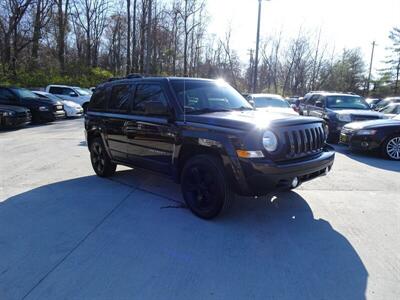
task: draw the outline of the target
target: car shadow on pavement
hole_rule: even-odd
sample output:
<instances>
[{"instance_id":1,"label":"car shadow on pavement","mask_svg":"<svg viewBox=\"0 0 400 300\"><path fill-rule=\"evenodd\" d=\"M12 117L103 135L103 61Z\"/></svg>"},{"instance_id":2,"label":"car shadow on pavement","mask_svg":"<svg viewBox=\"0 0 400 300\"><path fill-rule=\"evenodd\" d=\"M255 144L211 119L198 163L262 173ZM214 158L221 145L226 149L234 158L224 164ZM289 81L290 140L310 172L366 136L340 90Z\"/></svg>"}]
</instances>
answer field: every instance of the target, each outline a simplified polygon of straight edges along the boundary
<instances>
[{"instance_id":1,"label":"car shadow on pavement","mask_svg":"<svg viewBox=\"0 0 400 300\"><path fill-rule=\"evenodd\" d=\"M161 209L172 202L180 187L169 181L160 181L155 185L159 177L147 172L135 170L118 172L112 180L89 176L50 184L10 197L0 204L0 299L62 299L313 299L365 299L368 274L357 252L345 237L338 232L325 220L314 218L311 208L301 196L293 192L279 194L271 198L239 198L230 212L224 216L211 221L205 221L195 217L186 209Z\"/></svg>"},{"instance_id":2,"label":"car shadow on pavement","mask_svg":"<svg viewBox=\"0 0 400 300\"><path fill-rule=\"evenodd\" d=\"M383 158L379 152L373 151L375 152L356 151L350 150L347 146L341 145L334 145L335 151L361 163L369 165L373 167L382 169L384 170L400 172L400 162Z\"/></svg>"}]
</instances>

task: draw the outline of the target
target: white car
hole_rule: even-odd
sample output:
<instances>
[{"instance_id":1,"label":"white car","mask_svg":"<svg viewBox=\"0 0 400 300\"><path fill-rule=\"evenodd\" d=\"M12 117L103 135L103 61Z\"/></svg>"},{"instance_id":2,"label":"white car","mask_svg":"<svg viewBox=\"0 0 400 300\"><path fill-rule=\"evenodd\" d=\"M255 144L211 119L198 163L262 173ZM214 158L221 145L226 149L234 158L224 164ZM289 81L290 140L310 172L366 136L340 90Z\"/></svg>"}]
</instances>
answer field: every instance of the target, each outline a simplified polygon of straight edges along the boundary
<instances>
[{"instance_id":1,"label":"white car","mask_svg":"<svg viewBox=\"0 0 400 300\"><path fill-rule=\"evenodd\" d=\"M400 103L391 103L380 110L379 112L383 113L385 116L385 118L393 118L400 115Z\"/></svg>"},{"instance_id":2,"label":"white car","mask_svg":"<svg viewBox=\"0 0 400 300\"><path fill-rule=\"evenodd\" d=\"M74 102L78 104L86 111L88 105L92 94L89 90L78 87L69 86L63 85L50 85L46 87L46 92L53 94L59 97L64 100L68 100Z\"/></svg>"},{"instance_id":3,"label":"white car","mask_svg":"<svg viewBox=\"0 0 400 300\"><path fill-rule=\"evenodd\" d=\"M83 107L78 104L74 102L68 100L64 100L57 96L46 92L40 91L32 91L41 98L45 98L54 100L62 102L64 106L64 110L66 114L66 117L79 117L83 116L84 112Z\"/></svg>"},{"instance_id":4,"label":"white car","mask_svg":"<svg viewBox=\"0 0 400 300\"><path fill-rule=\"evenodd\" d=\"M284 98L279 95L273 94L251 94L247 96L247 100L252 103L256 110L271 112L282 113L293 115L299 115L290 105Z\"/></svg>"}]
</instances>

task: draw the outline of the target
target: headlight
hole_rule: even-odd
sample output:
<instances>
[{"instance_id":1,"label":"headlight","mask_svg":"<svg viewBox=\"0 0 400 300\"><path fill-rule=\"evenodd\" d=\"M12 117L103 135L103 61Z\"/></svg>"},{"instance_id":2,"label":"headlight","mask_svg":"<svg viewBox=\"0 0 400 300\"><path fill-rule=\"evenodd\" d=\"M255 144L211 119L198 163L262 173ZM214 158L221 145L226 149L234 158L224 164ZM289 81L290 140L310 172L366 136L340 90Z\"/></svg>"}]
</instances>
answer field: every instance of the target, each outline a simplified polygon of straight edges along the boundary
<instances>
[{"instance_id":1,"label":"headlight","mask_svg":"<svg viewBox=\"0 0 400 300\"><path fill-rule=\"evenodd\" d=\"M41 106L37 108L39 109L37 110L42 111L49 111L49 108L46 106Z\"/></svg>"},{"instance_id":2,"label":"headlight","mask_svg":"<svg viewBox=\"0 0 400 300\"><path fill-rule=\"evenodd\" d=\"M262 141L263 143L264 148L269 152L272 152L276 150L278 145L278 143L276 135L271 131L268 130L264 132Z\"/></svg>"},{"instance_id":3,"label":"headlight","mask_svg":"<svg viewBox=\"0 0 400 300\"><path fill-rule=\"evenodd\" d=\"M378 130L366 129L364 130L358 130L356 133L356 135L375 135L377 131Z\"/></svg>"},{"instance_id":4,"label":"headlight","mask_svg":"<svg viewBox=\"0 0 400 300\"><path fill-rule=\"evenodd\" d=\"M352 120L351 121L351 116L347 114L337 114L337 118L339 121L346 122L351 122Z\"/></svg>"},{"instance_id":5,"label":"headlight","mask_svg":"<svg viewBox=\"0 0 400 300\"><path fill-rule=\"evenodd\" d=\"M15 114L15 112L3 112L2 115L5 116L14 116Z\"/></svg>"}]
</instances>

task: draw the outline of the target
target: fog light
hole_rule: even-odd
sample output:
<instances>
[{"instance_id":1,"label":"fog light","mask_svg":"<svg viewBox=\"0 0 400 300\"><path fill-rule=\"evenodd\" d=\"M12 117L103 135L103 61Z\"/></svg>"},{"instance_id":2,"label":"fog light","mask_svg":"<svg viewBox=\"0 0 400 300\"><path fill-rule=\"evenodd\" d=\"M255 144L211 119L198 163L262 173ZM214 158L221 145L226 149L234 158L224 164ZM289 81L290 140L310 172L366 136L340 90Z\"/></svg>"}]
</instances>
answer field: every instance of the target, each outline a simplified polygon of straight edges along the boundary
<instances>
[{"instance_id":1,"label":"fog light","mask_svg":"<svg viewBox=\"0 0 400 300\"><path fill-rule=\"evenodd\" d=\"M297 186L298 186L299 182L299 181L297 177L295 177L292 181L291 185L293 189L294 188Z\"/></svg>"}]
</instances>

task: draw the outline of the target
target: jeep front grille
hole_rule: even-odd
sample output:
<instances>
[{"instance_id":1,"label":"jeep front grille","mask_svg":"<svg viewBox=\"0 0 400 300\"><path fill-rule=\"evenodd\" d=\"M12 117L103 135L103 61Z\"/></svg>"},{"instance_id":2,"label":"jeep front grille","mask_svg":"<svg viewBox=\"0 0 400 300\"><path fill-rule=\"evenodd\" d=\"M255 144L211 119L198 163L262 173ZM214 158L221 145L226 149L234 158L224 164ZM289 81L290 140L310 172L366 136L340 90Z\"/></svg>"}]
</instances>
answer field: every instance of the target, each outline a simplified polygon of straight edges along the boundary
<instances>
[{"instance_id":1,"label":"jeep front grille","mask_svg":"<svg viewBox=\"0 0 400 300\"><path fill-rule=\"evenodd\" d=\"M284 132L285 142L287 146L286 151L286 158L292 159L301 157L321 152L323 147L325 143L325 134L323 129L322 124L313 124L312 126L308 126L303 128L298 128L294 127Z\"/></svg>"}]
</instances>

